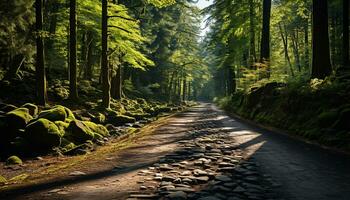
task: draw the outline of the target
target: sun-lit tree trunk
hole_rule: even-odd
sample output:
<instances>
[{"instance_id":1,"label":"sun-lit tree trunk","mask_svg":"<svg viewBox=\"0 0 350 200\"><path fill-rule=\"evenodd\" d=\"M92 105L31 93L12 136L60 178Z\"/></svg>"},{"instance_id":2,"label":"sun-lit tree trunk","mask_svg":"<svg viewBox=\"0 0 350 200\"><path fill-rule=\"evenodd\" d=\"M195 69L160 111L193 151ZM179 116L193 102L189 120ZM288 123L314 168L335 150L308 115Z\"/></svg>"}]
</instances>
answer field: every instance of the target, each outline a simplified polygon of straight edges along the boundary
<instances>
[{"instance_id":1,"label":"sun-lit tree trunk","mask_svg":"<svg viewBox=\"0 0 350 200\"><path fill-rule=\"evenodd\" d=\"M312 69L311 78L324 78L332 73L332 68L330 58L329 40L328 25L328 11L327 0L313 0L313 17L312 46L313 51L312 54Z\"/></svg>"},{"instance_id":2,"label":"sun-lit tree trunk","mask_svg":"<svg viewBox=\"0 0 350 200\"><path fill-rule=\"evenodd\" d=\"M343 0L343 45L342 49L343 53L343 66L348 67L349 67L349 0Z\"/></svg>"},{"instance_id":3,"label":"sun-lit tree trunk","mask_svg":"<svg viewBox=\"0 0 350 200\"><path fill-rule=\"evenodd\" d=\"M44 44L42 34L41 36L43 29L43 1L41 0L36 0L35 4L36 18L36 30L38 34L36 38L36 46L37 50L36 57L36 63L35 67L36 71L37 93L37 101L39 105L41 105L45 106L47 101L46 76L45 71L44 50Z\"/></svg>"},{"instance_id":4,"label":"sun-lit tree trunk","mask_svg":"<svg viewBox=\"0 0 350 200\"><path fill-rule=\"evenodd\" d=\"M103 94L102 101L102 105L105 109L110 107L110 79L109 75L108 58L108 18L107 14L108 4L108 0L102 0L102 45L101 62L102 88Z\"/></svg>"},{"instance_id":5,"label":"sun-lit tree trunk","mask_svg":"<svg viewBox=\"0 0 350 200\"><path fill-rule=\"evenodd\" d=\"M188 81L188 93L187 94L188 100L192 100L192 91L191 86L192 88L192 82L190 81Z\"/></svg>"},{"instance_id":6,"label":"sun-lit tree trunk","mask_svg":"<svg viewBox=\"0 0 350 200\"><path fill-rule=\"evenodd\" d=\"M72 100L77 100L78 98L77 83L77 46L76 25L76 0L70 0L70 15L69 19L70 23L70 33L69 31L70 36L70 40L69 44L70 48L69 65L69 69L70 93L69 98Z\"/></svg>"}]
</instances>

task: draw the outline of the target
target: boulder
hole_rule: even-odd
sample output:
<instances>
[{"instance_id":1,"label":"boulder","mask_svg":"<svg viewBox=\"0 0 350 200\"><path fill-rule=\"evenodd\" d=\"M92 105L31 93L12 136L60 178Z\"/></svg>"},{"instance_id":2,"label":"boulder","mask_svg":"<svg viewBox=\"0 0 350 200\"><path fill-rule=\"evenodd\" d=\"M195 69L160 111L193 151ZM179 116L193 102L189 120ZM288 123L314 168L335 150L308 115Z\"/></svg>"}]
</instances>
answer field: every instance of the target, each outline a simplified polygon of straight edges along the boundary
<instances>
[{"instance_id":1,"label":"boulder","mask_svg":"<svg viewBox=\"0 0 350 200\"><path fill-rule=\"evenodd\" d=\"M71 121L67 129L65 137L69 140L72 141L77 144L81 144L87 141L88 140L93 140L94 138L94 132L89 128L90 127L83 122L78 120L74 120L72 121Z\"/></svg>"},{"instance_id":2,"label":"boulder","mask_svg":"<svg viewBox=\"0 0 350 200\"><path fill-rule=\"evenodd\" d=\"M59 146L61 141L61 138L63 135L55 123L48 120L44 118L41 118L31 123L26 127L25 132L25 138L29 141L30 141L32 145L35 145L35 147L43 148L45 149L57 146Z\"/></svg>"},{"instance_id":3,"label":"boulder","mask_svg":"<svg viewBox=\"0 0 350 200\"><path fill-rule=\"evenodd\" d=\"M67 127L68 129L69 123L62 121L56 121L54 122L62 134L65 134Z\"/></svg>"},{"instance_id":4,"label":"boulder","mask_svg":"<svg viewBox=\"0 0 350 200\"><path fill-rule=\"evenodd\" d=\"M23 105L20 107L27 108L29 111L30 115L35 116L38 114L38 106L35 105L31 103L27 103Z\"/></svg>"},{"instance_id":5,"label":"boulder","mask_svg":"<svg viewBox=\"0 0 350 200\"><path fill-rule=\"evenodd\" d=\"M124 115L121 114L115 111L109 111L107 120L108 122L108 123L119 126L120 125L122 125L128 123L132 123L136 122L136 119L132 117Z\"/></svg>"},{"instance_id":6,"label":"boulder","mask_svg":"<svg viewBox=\"0 0 350 200\"><path fill-rule=\"evenodd\" d=\"M21 159L19 157L15 156L13 156L9 157L6 161L6 165L21 165L23 163Z\"/></svg>"},{"instance_id":7,"label":"boulder","mask_svg":"<svg viewBox=\"0 0 350 200\"><path fill-rule=\"evenodd\" d=\"M45 110L40 113L38 117L39 118L43 118L52 121L65 121L67 117L67 115L65 107L59 105L47 110Z\"/></svg>"},{"instance_id":8,"label":"boulder","mask_svg":"<svg viewBox=\"0 0 350 200\"><path fill-rule=\"evenodd\" d=\"M6 185L7 179L6 178L0 175L0 186L4 185L5 183Z\"/></svg>"},{"instance_id":9,"label":"boulder","mask_svg":"<svg viewBox=\"0 0 350 200\"><path fill-rule=\"evenodd\" d=\"M0 111L2 111L6 113L14 110L18 108L17 107L13 105L9 104L1 104L0 107Z\"/></svg>"},{"instance_id":10,"label":"boulder","mask_svg":"<svg viewBox=\"0 0 350 200\"><path fill-rule=\"evenodd\" d=\"M108 137L109 136L109 132L106 127L100 124L96 124L93 122L87 121L82 122L88 127L91 128L89 129L95 133L93 134L98 134L104 137Z\"/></svg>"},{"instance_id":11,"label":"boulder","mask_svg":"<svg viewBox=\"0 0 350 200\"><path fill-rule=\"evenodd\" d=\"M30 115L28 108L18 108L14 110L7 113L6 116L6 120L7 126L11 129L24 129L29 121L30 121L34 118Z\"/></svg>"}]
</instances>

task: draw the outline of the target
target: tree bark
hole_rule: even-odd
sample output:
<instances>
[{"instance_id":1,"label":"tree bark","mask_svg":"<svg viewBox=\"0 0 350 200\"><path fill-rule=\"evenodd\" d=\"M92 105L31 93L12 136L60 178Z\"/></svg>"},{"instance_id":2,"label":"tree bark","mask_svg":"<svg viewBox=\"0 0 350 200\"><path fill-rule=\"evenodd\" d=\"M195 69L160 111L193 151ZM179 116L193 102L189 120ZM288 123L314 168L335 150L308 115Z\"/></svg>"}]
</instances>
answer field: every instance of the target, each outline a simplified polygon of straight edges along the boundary
<instances>
[{"instance_id":1,"label":"tree bark","mask_svg":"<svg viewBox=\"0 0 350 200\"><path fill-rule=\"evenodd\" d=\"M261 62L269 62L270 56L270 25L271 7L271 0L263 0L263 24L262 28L261 47L261 51L260 58Z\"/></svg>"},{"instance_id":2,"label":"tree bark","mask_svg":"<svg viewBox=\"0 0 350 200\"><path fill-rule=\"evenodd\" d=\"M226 86L227 84L227 95L233 95L235 93L236 89L235 77L235 73L233 68L232 66L228 66L227 81Z\"/></svg>"},{"instance_id":3,"label":"tree bark","mask_svg":"<svg viewBox=\"0 0 350 200\"><path fill-rule=\"evenodd\" d=\"M70 93L69 98L72 100L77 100L78 98L77 83L77 46L76 25L76 0L70 0L70 45L69 68L70 74L69 72L70 89Z\"/></svg>"},{"instance_id":4,"label":"tree bark","mask_svg":"<svg viewBox=\"0 0 350 200\"><path fill-rule=\"evenodd\" d=\"M87 61L84 76L85 74L85 79L90 80L92 80L93 76L93 48L94 46L93 35L92 31L88 31L87 36Z\"/></svg>"},{"instance_id":5,"label":"tree bark","mask_svg":"<svg viewBox=\"0 0 350 200\"><path fill-rule=\"evenodd\" d=\"M257 61L256 57L255 44L255 25L254 20L255 16L254 7L254 2L253 0L249 0L249 7L250 25L250 45L249 49L250 55L250 64L252 64Z\"/></svg>"},{"instance_id":6,"label":"tree bark","mask_svg":"<svg viewBox=\"0 0 350 200\"><path fill-rule=\"evenodd\" d=\"M349 0L343 0L343 48L343 66L345 67L349 67Z\"/></svg>"},{"instance_id":7,"label":"tree bark","mask_svg":"<svg viewBox=\"0 0 350 200\"><path fill-rule=\"evenodd\" d=\"M293 31L291 35L292 37L293 53L294 51L295 62L297 66L298 71L301 72L301 67L300 58L299 51L298 38L298 34L297 30L295 31Z\"/></svg>"},{"instance_id":8,"label":"tree bark","mask_svg":"<svg viewBox=\"0 0 350 200\"><path fill-rule=\"evenodd\" d=\"M117 100L121 100L122 98L122 69L121 65L117 68L116 73L116 74L114 78L114 81L111 82L114 82L114 90L113 94L114 92L113 98Z\"/></svg>"},{"instance_id":9,"label":"tree bark","mask_svg":"<svg viewBox=\"0 0 350 200\"><path fill-rule=\"evenodd\" d=\"M292 76L294 76L294 71L292 66L291 63L288 51L288 45L287 36L288 38L287 34L287 32L285 36L283 33L282 25L279 22L278 26L279 24L279 28L282 40L284 47L284 52L286 61L287 60L291 73ZM285 27L284 28L285 30Z\"/></svg>"},{"instance_id":10,"label":"tree bark","mask_svg":"<svg viewBox=\"0 0 350 200\"><path fill-rule=\"evenodd\" d=\"M36 8L35 10L36 12L36 30L38 33L36 40L36 46L37 50L36 59L36 64L35 69L36 67L37 97L37 101L39 105L45 106L47 101L46 80L45 68L44 51L44 44L42 36L43 26L43 1L41 0L36 0L35 4Z\"/></svg>"},{"instance_id":11,"label":"tree bark","mask_svg":"<svg viewBox=\"0 0 350 200\"><path fill-rule=\"evenodd\" d=\"M183 79L183 92L182 90L183 94L182 97L182 101L185 102L186 101L187 91L187 83L186 76L184 76Z\"/></svg>"},{"instance_id":12,"label":"tree bark","mask_svg":"<svg viewBox=\"0 0 350 200\"><path fill-rule=\"evenodd\" d=\"M101 61L101 65L102 85L103 94L102 101L102 106L105 108L110 108L110 80L109 76L108 57L108 18L107 14L108 4L108 0L102 0L102 46Z\"/></svg>"},{"instance_id":13,"label":"tree bark","mask_svg":"<svg viewBox=\"0 0 350 200\"><path fill-rule=\"evenodd\" d=\"M309 29L308 23L308 19L307 19L305 24L304 27L304 64L308 71L309 69L309 64L310 66L309 61L309 32L308 27Z\"/></svg>"},{"instance_id":14,"label":"tree bark","mask_svg":"<svg viewBox=\"0 0 350 200\"><path fill-rule=\"evenodd\" d=\"M313 0L313 20L312 45L313 50L312 55L312 69L311 78L324 78L332 73L332 68L330 58L329 40L328 25L328 11L327 0Z\"/></svg>"}]
</instances>

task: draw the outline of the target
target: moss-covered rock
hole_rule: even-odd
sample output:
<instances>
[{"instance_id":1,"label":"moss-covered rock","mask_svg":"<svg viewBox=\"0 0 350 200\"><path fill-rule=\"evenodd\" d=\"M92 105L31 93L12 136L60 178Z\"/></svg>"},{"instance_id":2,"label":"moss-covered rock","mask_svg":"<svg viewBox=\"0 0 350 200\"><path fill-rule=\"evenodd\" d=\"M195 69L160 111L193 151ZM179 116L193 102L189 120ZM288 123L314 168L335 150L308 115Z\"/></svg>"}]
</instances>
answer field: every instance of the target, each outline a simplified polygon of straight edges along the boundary
<instances>
[{"instance_id":1,"label":"moss-covered rock","mask_svg":"<svg viewBox=\"0 0 350 200\"><path fill-rule=\"evenodd\" d=\"M61 141L61 136L62 138L63 134L56 125L55 123L43 118L41 118L31 123L26 127L25 132L25 138L32 143L35 147L47 149L52 147L59 146Z\"/></svg>"},{"instance_id":2,"label":"moss-covered rock","mask_svg":"<svg viewBox=\"0 0 350 200\"><path fill-rule=\"evenodd\" d=\"M104 114L100 113L93 114L89 113L88 113L94 123L96 123L100 124L105 123L106 119L106 116Z\"/></svg>"},{"instance_id":3,"label":"moss-covered rock","mask_svg":"<svg viewBox=\"0 0 350 200\"><path fill-rule=\"evenodd\" d=\"M23 105L20 107L27 108L29 111L30 115L35 116L38 114L38 106L35 105L31 103L27 103Z\"/></svg>"},{"instance_id":4,"label":"moss-covered rock","mask_svg":"<svg viewBox=\"0 0 350 200\"><path fill-rule=\"evenodd\" d=\"M6 178L0 175L0 186L6 184L7 180Z\"/></svg>"},{"instance_id":5,"label":"moss-covered rock","mask_svg":"<svg viewBox=\"0 0 350 200\"><path fill-rule=\"evenodd\" d=\"M21 165L23 163L21 159L17 156L14 155L14 156L9 157L6 161L6 165Z\"/></svg>"},{"instance_id":6,"label":"moss-covered rock","mask_svg":"<svg viewBox=\"0 0 350 200\"><path fill-rule=\"evenodd\" d=\"M7 126L11 129L24 129L29 121L30 121L34 118L30 115L29 110L30 109L24 108L18 108L14 110L9 112L6 114L6 118Z\"/></svg>"},{"instance_id":7,"label":"moss-covered rock","mask_svg":"<svg viewBox=\"0 0 350 200\"><path fill-rule=\"evenodd\" d=\"M6 113L14 110L18 108L17 107L11 104L3 104L1 105L0 106L0 111L2 111Z\"/></svg>"},{"instance_id":8,"label":"moss-covered rock","mask_svg":"<svg viewBox=\"0 0 350 200\"><path fill-rule=\"evenodd\" d=\"M100 124L96 124L93 122L87 121L82 122L91 129L90 130L94 132L94 134L98 134L104 136L102 137L107 137L109 136L109 132L106 127Z\"/></svg>"},{"instance_id":9,"label":"moss-covered rock","mask_svg":"<svg viewBox=\"0 0 350 200\"><path fill-rule=\"evenodd\" d=\"M115 111L109 111L108 114L107 122L118 126L118 125L122 125L126 123L132 123L136 122L136 119L132 117L124 115L121 114Z\"/></svg>"},{"instance_id":10,"label":"moss-covered rock","mask_svg":"<svg viewBox=\"0 0 350 200\"><path fill-rule=\"evenodd\" d=\"M66 114L67 118L66 116L66 122L69 122L76 119L73 113L69 108L65 107L64 107Z\"/></svg>"},{"instance_id":11,"label":"moss-covered rock","mask_svg":"<svg viewBox=\"0 0 350 200\"><path fill-rule=\"evenodd\" d=\"M88 125L87 125L83 122L78 120L75 120L71 121L67 129L65 137L69 140L72 141L77 144L81 144L87 141L88 140L93 140L94 138L94 132L90 129Z\"/></svg>"},{"instance_id":12,"label":"moss-covered rock","mask_svg":"<svg viewBox=\"0 0 350 200\"><path fill-rule=\"evenodd\" d=\"M67 115L65 107L58 105L48 110L45 110L40 113L38 117L39 118L43 118L52 121L65 121L67 117Z\"/></svg>"},{"instance_id":13,"label":"moss-covered rock","mask_svg":"<svg viewBox=\"0 0 350 200\"><path fill-rule=\"evenodd\" d=\"M146 118L151 117L151 115L147 113L143 112L139 112L135 111L137 112L126 112L125 115L135 118L137 120L141 120Z\"/></svg>"},{"instance_id":14,"label":"moss-covered rock","mask_svg":"<svg viewBox=\"0 0 350 200\"><path fill-rule=\"evenodd\" d=\"M65 134L67 127L68 129L69 123L62 121L56 121L54 122L62 134Z\"/></svg>"},{"instance_id":15,"label":"moss-covered rock","mask_svg":"<svg viewBox=\"0 0 350 200\"><path fill-rule=\"evenodd\" d=\"M63 154L65 154L73 149L77 147L77 145L76 145L72 142L64 138L63 137L61 141L60 150L61 150Z\"/></svg>"}]
</instances>

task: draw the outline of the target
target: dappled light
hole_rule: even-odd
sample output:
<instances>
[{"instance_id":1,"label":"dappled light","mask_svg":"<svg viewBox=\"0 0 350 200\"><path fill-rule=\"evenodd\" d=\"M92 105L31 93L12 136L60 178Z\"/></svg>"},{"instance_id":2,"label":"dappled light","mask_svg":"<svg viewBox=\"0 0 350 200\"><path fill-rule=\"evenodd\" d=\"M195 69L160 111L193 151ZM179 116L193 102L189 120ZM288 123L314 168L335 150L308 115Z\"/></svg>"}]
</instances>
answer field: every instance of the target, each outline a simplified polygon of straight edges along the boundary
<instances>
[{"instance_id":1,"label":"dappled light","mask_svg":"<svg viewBox=\"0 0 350 200\"><path fill-rule=\"evenodd\" d=\"M350 200L350 117L349 0L106 0L14 0L0 2L0 199L15 200L255 200Z\"/></svg>"}]
</instances>

